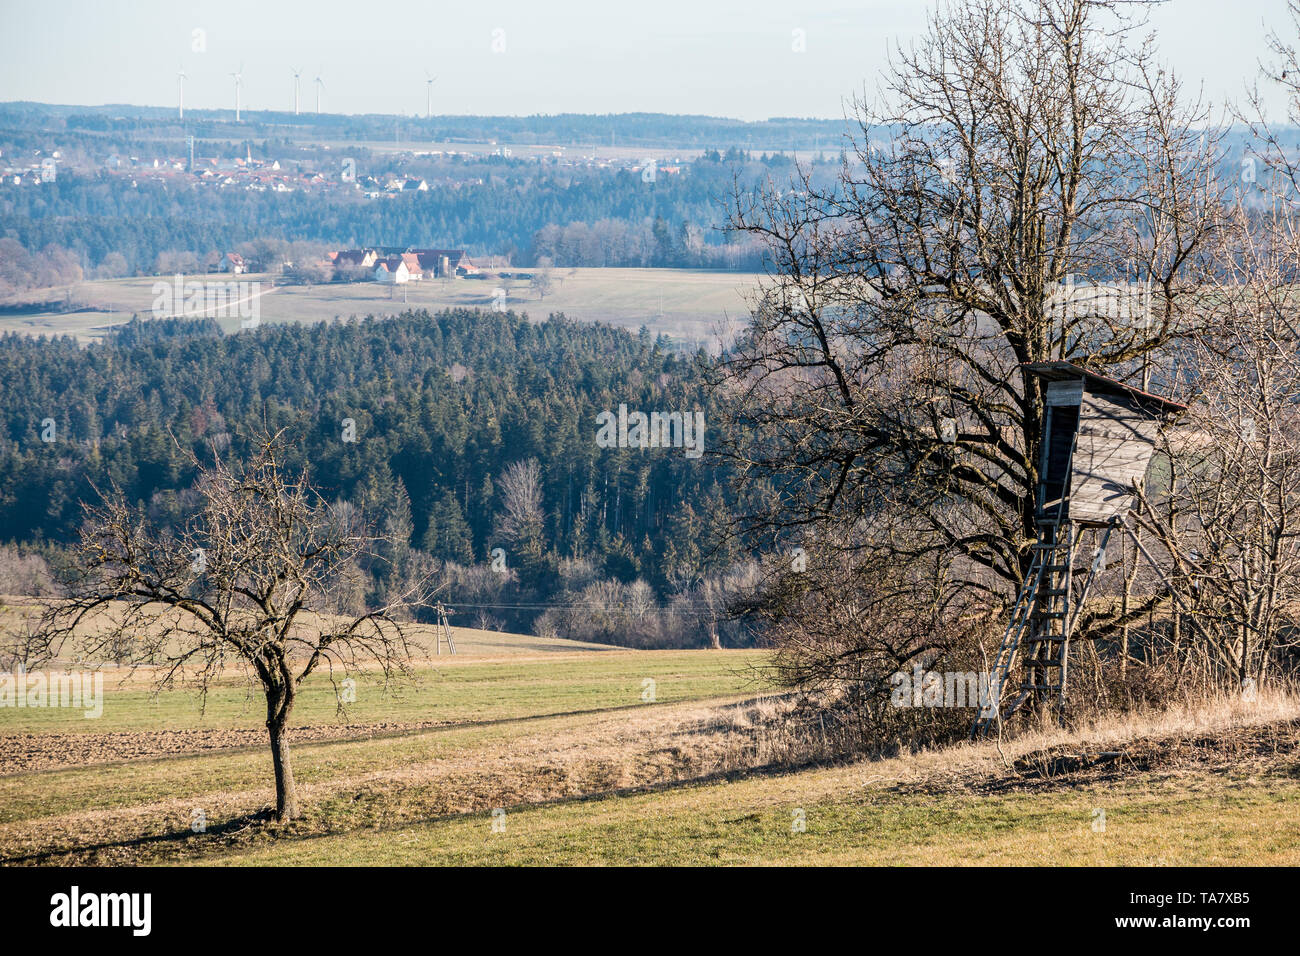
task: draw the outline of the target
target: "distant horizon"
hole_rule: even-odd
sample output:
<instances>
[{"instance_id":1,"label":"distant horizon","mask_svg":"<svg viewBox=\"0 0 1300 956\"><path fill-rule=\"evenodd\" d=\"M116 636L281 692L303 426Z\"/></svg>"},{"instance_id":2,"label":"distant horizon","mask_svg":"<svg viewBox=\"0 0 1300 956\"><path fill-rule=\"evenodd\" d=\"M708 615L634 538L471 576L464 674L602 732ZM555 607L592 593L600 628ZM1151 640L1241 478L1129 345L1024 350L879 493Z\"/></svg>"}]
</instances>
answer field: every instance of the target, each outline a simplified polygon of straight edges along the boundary
<instances>
[{"instance_id":1,"label":"distant horizon","mask_svg":"<svg viewBox=\"0 0 1300 956\"><path fill-rule=\"evenodd\" d=\"M727 115L644 110L598 111L589 112L570 110L522 113L458 113L434 112L430 118L418 113L364 112L343 112L322 110L319 115L313 110L295 114L291 110L243 107L244 116L267 115L309 118L316 115L334 117L389 117L422 121L444 119L458 120L499 118L524 120L532 118L555 118L568 116L588 118L605 116L616 118L636 116L665 117L726 121L750 125L766 123L783 122L833 123L852 120L851 116L834 117L777 115L751 119ZM91 103L59 102L25 99L0 101L0 108L30 106L98 111L115 109L152 110L175 113L177 107L173 104L133 103L129 102ZM187 107L186 114L228 116L233 119L233 110L228 107Z\"/></svg>"},{"instance_id":2,"label":"distant horizon","mask_svg":"<svg viewBox=\"0 0 1300 956\"><path fill-rule=\"evenodd\" d=\"M424 116L426 112L450 116L610 115L620 112L705 116L754 122L782 116L837 121L856 96L873 96L890 51L918 40L934 3L929 0L811 0L797 10L775 0L662 0L652 8L613 8L588 0L570 0L542 9L523 0L500 0L485 8L462 9L436 3L402 11L399 18L332 0L316 0L310 5L230 0L220 5L141 0L125 5L68 0L54 18L36 4L11 4L0 40L0 101L97 106L140 103L163 109L177 106L182 70L187 109L234 109L234 73L240 73L242 109L293 113L294 70L298 70L300 114L315 113L316 77L321 77L322 114ZM1149 9L1149 29L1156 34L1160 58L1185 80L1189 96L1199 91L1217 105L1242 100L1247 85L1257 82L1269 31L1291 32L1285 0L1247 0L1227 13L1217 0L1172 0ZM1273 119L1285 115L1285 95L1264 83L1265 112Z\"/></svg>"},{"instance_id":3,"label":"distant horizon","mask_svg":"<svg viewBox=\"0 0 1300 956\"><path fill-rule=\"evenodd\" d=\"M269 117L308 120L316 116L338 119L345 118L390 118L422 123L440 121L557 119L567 117L588 119L597 118L623 119L631 117L670 118L734 123L749 126L783 123L805 123L814 124L855 123L852 116L830 117L777 115L753 119L722 115L635 110L612 112L584 112L572 111L521 113L434 113L429 117L419 114L376 113L306 112L299 114L284 110L244 108L241 123L248 123L259 117ZM117 109L161 112L161 120L176 108L165 104L109 103L98 104L60 103L32 100L0 100L0 109L23 107L39 107L64 110L106 111ZM206 121L227 121L233 124L233 110L219 107L187 109L186 114L200 117ZM1269 127L1277 131L1300 129L1300 122L1271 122ZM1235 119L1217 128L1223 130L1248 129L1248 124Z\"/></svg>"}]
</instances>

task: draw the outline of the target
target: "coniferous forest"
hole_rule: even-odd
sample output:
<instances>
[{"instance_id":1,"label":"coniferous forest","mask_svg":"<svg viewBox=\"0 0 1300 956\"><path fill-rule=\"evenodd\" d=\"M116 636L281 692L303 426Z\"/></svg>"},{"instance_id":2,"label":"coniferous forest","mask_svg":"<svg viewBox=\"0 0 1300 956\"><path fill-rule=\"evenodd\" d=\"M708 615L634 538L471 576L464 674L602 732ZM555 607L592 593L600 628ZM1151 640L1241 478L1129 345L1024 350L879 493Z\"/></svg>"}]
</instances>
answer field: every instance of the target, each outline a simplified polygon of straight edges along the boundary
<instances>
[{"instance_id":1,"label":"coniferous forest","mask_svg":"<svg viewBox=\"0 0 1300 956\"><path fill-rule=\"evenodd\" d=\"M737 554L719 544L728 495L722 473L680 449L602 448L596 442L598 413L620 407L711 412L702 379L704 356L683 357L649 334L568 321L559 315L537 324L515 315L466 310L300 326L284 325L224 337L214 322L189 320L135 321L92 347L9 334L0 339L0 388L5 416L0 448L0 540L41 546L53 563L77 533L82 501L115 484L163 527L183 524L197 459L245 451L251 435L288 428L290 470L305 471L324 497L353 505L399 542L395 553L358 572L356 600L364 601L431 567L441 567L449 602L468 604L459 623L546 629L561 613L566 634L654 643L693 643L718 625L744 636L731 622L702 621L711 578L734 571ZM641 626L587 612L635 605ZM539 485L540 514L517 502L520 482Z\"/></svg>"}]
</instances>

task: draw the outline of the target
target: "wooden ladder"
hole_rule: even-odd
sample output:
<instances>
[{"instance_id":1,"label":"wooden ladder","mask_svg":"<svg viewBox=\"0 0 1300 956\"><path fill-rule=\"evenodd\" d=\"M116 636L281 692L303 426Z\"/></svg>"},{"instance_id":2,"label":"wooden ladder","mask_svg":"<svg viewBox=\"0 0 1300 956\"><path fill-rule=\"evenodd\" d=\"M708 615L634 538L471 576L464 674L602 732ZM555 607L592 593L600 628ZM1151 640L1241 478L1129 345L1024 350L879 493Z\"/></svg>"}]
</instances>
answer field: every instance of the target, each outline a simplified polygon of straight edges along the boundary
<instances>
[{"instance_id":1,"label":"wooden ladder","mask_svg":"<svg viewBox=\"0 0 1300 956\"><path fill-rule=\"evenodd\" d=\"M1007 711L1008 717L1029 700L1039 705L1052 701L1059 711L1063 709L1067 678L1073 557L1078 536L1075 525L1067 522L1063 525L1050 524L1040 527L1039 542L1034 546L1043 556L1043 573L1032 601L1028 634L1021 643L1024 671L1017 698Z\"/></svg>"},{"instance_id":2,"label":"wooden ladder","mask_svg":"<svg viewBox=\"0 0 1300 956\"><path fill-rule=\"evenodd\" d=\"M1009 626L1000 646L989 681L989 695L971 732L972 739L988 732L1002 716L1010 716L1028 701L1053 704L1058 717L1063 714L1068 683L1070 642L1079 616L1098 574L1104 569L1107 544L1115 527L1124 527L1118 519L1105 527L1077 599L1073 595L1075 559L1082 531L1072 522L1040 525L1038 542ZM1018 659L1023 659L1024 671L1018 694L1004 714L1000 710L1002 696Z\"/></svg>"},{"instance_id":3,"label":"wooden ladder","mask_svg":"<svg viewBox=\"0 0 1300 956\"><path fill-rule=\"evenodd\" d=\"M972 730L972 738L988 732L1002 716L1009 716L1031 697L1042 700L1055 693L1059 701L1063 700L1068 654L1071 573L1076 537L1072 524L1040 524L1038 542L1032 547L1033 555L1009 623L999 647L990 675L988 697ZM1025 666L1019 695L1005 714L1001 714L1001 701L1017 662L1022 659Z\"/></svg>"}]
</instances>

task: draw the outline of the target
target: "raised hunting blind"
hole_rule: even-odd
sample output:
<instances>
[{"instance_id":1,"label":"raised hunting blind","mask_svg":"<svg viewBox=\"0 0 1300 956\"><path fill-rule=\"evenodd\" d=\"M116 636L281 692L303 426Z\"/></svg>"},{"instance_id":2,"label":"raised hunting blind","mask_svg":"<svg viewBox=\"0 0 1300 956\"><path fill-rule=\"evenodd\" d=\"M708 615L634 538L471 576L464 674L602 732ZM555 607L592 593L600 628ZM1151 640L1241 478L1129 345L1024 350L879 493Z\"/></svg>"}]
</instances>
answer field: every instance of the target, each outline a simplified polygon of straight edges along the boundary
<instances>
[{"instance_id":1,"label":"raised hunting blind","mask_svg":"<svg viewBox=\"0 0 1300 956\"><path fill-rule=\"evenodd\" d=\"M994 664L989 684L989 696L971 733L979 735L1029 701L1039 704L1051 701L1062 709L1067 685L1070 637L1095 577L1104 567L1104 554L1113 529L1129 530L1124 521L1150 464L1161 424L1187 407L1065 362L1024 364L1023 370L1043 383L1044 413L1035 508L1037 538L1028 570ZM1099 540L1091 565L1077 576L1074 564L1082 535L1090 530ZM1018 696L1005 712L999 707L1009 679L1018 662L1024 665Z\"/></svg>"}]
</instances>

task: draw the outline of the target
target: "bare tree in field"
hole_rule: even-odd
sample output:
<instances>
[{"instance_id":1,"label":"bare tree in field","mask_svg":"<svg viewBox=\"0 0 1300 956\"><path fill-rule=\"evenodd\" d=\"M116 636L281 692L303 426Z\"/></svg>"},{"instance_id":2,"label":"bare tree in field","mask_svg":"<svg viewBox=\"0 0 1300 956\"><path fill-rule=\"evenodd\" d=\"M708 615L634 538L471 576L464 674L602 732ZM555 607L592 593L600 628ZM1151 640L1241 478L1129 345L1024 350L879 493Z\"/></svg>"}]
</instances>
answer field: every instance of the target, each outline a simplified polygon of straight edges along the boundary
<instances>
[{"instance_id":1,"label":"bare tree in field","mask_svg":"<svg viewBox=\"0 0 1300 956\"><path fill-rule=\"evenodd\" d=\"M807 172L791 187L753 199L738 194L732 226L765 240L774 264L745 337L719 367L717 387L731 411L722 454L737 467L750 496L739 530L776 552L796 543L810 550L809 569L799 573L799 594L816 608L861 597L843 590L845 557L874 579L862 592L905 603L939 601L929 583L937 566L970 604L1003 602L1029 563L1043 395L1022 364L1063 359L1135 384L1160 381L1170 352L1198 328L1189 305L1217 219L1219 188L1210 173L1220 154L1201 103L1186 104L1177 80L1155 62L1152 45L1140 35L1142 5L1104 0L958 0L940 5L914 47L897 51L874 106L857 103L857 135L833 188L820 188ZM919 582L905 596L880 577ZM841 554L813 561L812 550ZM837 569L823 581L815 568Z\"/></svg>"},{"instance_id":2,"label":"bare tree in field","mask_svg":"<svg viewBox=\"0 0 1300 956\"><path fill-rule=\"evenodd\" d=\"M337 617L332 592L355 576L359 563L374 559L377 539L368 534L355 508L328 504L312 489L304 475L286 475L281 464L283 434L260 438L246 463L216 462L199 468L193 515L178 532L159 531L115 490L87 509L68 599L51 602L33 639L40 659L73 654L91 660L112 657L155 669L157 687L190 686L206 697L213 681L232 667L254 679L264 692L276 790L275 820L286 821L299 815L289 746L288 721L303 682L320 668L336 683L361 669L378 670L386 681L409 673L408 627L393 618L396 611L426 602L420 585L396 601L353 616Z\"/></svg>"},{"instance_id":3,"label":"bare tree in field","mask_svg":"<svg viewBox=\"0 0 1300 956\"><path fill-rule=\"evenodd\" d=\"M543 299L552 290L554 262L548 257L543 256L539 258L536 269L533 274L530 284L531 288L538 296L539 300Z\"/></svg>"}]
</instances>

